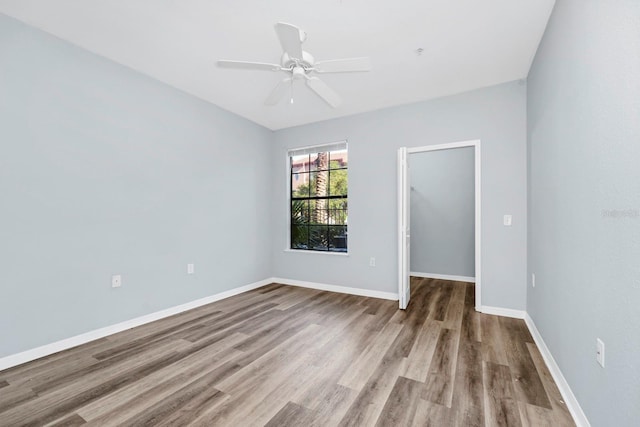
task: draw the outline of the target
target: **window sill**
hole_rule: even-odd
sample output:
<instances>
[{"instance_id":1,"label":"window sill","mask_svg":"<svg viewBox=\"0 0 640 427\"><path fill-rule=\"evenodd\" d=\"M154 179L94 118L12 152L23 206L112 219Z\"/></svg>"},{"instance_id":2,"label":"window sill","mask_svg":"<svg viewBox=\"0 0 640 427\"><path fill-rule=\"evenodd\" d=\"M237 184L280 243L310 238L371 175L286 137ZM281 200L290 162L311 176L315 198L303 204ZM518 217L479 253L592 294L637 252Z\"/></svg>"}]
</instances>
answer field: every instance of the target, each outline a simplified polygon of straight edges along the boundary
<instances>
[{"instance_id":1,"label":"window sill","mask_svg":"<svg viewBox=\"0 0 640 427\"><path fill-rule=\"evenodd\" d=\"M339 256L348 257L350 253L346 252L338 252L322 251L318 251L299 249L284 249L284 252L293 253L300 253L307 254L322 255Z\"/></svg>"}]
</instances>

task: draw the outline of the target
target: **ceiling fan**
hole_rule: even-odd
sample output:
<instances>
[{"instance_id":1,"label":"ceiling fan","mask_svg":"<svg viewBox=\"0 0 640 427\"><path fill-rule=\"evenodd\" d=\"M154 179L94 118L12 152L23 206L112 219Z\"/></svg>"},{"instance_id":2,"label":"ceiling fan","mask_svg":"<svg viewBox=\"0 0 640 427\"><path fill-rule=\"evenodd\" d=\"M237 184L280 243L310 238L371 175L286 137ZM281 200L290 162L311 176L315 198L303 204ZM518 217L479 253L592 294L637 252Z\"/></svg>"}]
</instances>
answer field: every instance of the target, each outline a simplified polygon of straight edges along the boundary
<instances>
[{"instance_id":1,"label":"ceiling fan","mask_svg":"<svg viewBox=\"0 0 640 427\"><path fill-rule=\"evenodd\" d=\"M276 33L280 41L283 51L280 64L227 60L218 60L218 66L228 68L267 70L286 73L287 75L272 91L265 101L265 105L275 105L282 99L288 86L293 90L293 81L304 80L309 88L329 105L335 108L341 104L341 98L336 92L314 74L331 73L362 72L370 71L371 68L369 58L364 57L329 60L315 62L313 56L302 49L302 45L306 39L306 33L297 27L291 24L279 22L275 26ZM293 96L290 100L293 104Z\"/></svg>"}]
</instances>

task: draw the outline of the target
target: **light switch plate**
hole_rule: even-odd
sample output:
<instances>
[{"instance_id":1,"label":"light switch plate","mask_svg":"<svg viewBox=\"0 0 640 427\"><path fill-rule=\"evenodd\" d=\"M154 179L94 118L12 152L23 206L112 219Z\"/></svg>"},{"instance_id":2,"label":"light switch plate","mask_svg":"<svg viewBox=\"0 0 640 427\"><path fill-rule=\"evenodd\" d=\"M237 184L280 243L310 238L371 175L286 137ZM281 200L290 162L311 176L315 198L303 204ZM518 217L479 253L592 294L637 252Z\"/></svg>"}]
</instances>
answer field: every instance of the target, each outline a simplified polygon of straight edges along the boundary
<instances>
[{"instance_id":1,"label":"light switch plate","mask_svg":"<svg viewBox=\"0 0 640 427\"><path fill-rule=\"evenodd\" d=\"M503 221L504 226L511 226L512 224L512 215L507 215L509 214L505 215L504 214Z\"/></svg>"}]
</instances>

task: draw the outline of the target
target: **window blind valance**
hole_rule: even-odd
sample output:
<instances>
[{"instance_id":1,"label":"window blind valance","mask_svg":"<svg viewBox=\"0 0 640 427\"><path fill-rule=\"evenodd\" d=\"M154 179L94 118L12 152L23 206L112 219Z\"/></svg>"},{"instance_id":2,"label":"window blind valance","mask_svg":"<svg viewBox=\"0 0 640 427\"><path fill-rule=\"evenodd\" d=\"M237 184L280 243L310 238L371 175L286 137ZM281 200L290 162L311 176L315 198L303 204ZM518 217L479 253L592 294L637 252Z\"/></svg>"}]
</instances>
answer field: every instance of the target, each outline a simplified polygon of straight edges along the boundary
<instances>
[{"instance_id":1,"label":"window blind valance","mask_svg":"<svg viewBox=\"0 0 640 427\"><path fill-rule=\"evenodd\" d=\"M347 149L347 141L339 141L339 142L317 145L305 147L290 149L288 151L288 156L291 157L309 154L313 154L321 152L338 151Z\"/></svg>"}]
</instances>

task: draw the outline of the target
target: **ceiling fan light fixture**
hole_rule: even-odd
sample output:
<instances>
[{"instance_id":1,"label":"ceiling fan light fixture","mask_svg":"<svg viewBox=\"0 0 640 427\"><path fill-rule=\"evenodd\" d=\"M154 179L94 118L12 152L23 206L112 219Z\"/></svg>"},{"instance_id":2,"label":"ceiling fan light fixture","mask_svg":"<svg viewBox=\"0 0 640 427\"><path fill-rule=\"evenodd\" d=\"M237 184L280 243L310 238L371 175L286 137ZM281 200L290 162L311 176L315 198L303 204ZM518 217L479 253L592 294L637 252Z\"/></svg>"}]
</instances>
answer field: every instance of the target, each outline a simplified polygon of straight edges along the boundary
<instances>
[{"instance_id":1,"label":"ceiling fan light fixture","mask_svg":"<svg viewBox=\"0 0 640 427\"><path fill-rule=\"evenodd\" d=\"M292 70L292 74L293 80L300 80L304 78L306 74L306 70L301 66L294 66Z\"/></svg>"}]
</instances>

